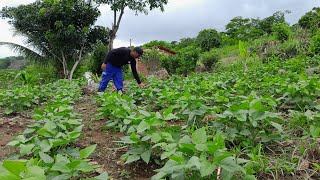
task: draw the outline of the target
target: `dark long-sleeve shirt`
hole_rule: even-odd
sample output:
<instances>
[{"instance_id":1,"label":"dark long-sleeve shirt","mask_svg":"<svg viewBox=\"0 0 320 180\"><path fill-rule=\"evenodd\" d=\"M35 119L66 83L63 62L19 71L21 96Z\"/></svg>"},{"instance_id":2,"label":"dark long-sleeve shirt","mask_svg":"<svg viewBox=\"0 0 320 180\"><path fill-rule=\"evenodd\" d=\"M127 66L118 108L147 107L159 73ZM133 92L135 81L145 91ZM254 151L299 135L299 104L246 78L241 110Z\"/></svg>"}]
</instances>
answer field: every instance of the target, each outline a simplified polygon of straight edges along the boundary
<instances>
[{"instance_id":1,"label":"dark long-sleeve shirt","mask_svg":"<svg viewBox=\"0 0 320 180\"><path fill-rule=\"evenodd\" d=\"M117 67L121 68L124 65L129 64L131 65L131 69L134 77L138 83L139 85L141 82L137 72L136 66L137 62L136 61L130 54L131 50L128 48L122 47L120 48L114 49L109 52L105 60L105 64L110 63L114 66Z\"/></svg>"}]
</instances>

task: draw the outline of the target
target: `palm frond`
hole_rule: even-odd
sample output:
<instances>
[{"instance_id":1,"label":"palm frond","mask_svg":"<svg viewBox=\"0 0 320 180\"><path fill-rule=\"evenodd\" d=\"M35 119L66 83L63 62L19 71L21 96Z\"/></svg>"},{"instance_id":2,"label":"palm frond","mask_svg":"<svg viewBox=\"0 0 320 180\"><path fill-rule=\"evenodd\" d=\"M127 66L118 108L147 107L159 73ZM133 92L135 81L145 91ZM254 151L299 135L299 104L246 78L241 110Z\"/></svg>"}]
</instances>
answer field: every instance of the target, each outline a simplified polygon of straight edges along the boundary
<instances>
[{"instance_id":1,"label":"palm frond","mask_svg":"<svg viewBox=\"0 0 320 180\"><path fill-rule=\"evenodd\" d=\"M28 59L37 61L41 62L45 62L45 57L38 53L32 50L31 49L21 45L15 43L9 42L0 42L0 46L6 46L8 47L15 52L21 55L23 55Z\"/></svg>"}]
</instances>

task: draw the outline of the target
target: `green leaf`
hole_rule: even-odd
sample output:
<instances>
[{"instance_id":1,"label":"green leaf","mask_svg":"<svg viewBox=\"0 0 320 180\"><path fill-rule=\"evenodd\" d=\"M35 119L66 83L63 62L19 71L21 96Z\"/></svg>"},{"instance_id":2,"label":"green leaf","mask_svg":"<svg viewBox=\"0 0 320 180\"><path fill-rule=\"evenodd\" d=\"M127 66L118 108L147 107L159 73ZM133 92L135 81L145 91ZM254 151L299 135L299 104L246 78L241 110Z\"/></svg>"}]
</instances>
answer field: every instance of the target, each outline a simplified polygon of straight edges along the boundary
<instances>
[{"instance_id":1,"label":"green leaf","mask_svg":"<svg viewBox=\"0 0 320 180\"><path fill-rule=\"evenodd\" d=\"M126 162L124 163L126 164L136 161L140 159L140 156L138 155L129 155Z\"/></svg>"},{"instance_id":2,"label":"green leaf","mask_svg":"<svg viewBox=\"0 0 320 180\"><path fill-rule=\"evenodd\" d=\"M0 179L3 180L20 180L21 178L15 175L8 171L4 171L6 172L0 172Z\"/></svg>"},{"instance_id":3,"label":"green leaf","mask_svg":"<svg viewBox=\"0 0 320 180\"><path fill-rule=\"evenodd\" d=\"M160 134L158 133L153 133L152 136L151 141L155 143L158 143L162 138Z\"/></svg>"},{"instance_id":4,"label":"green leaf","mask_svg":"<svg viewBox=\"0 0 320 180\"><path fill-rule=\"evenodd\" d=\"M150 128L149 124L144 121L140 121L142 122L138 125L137 129L137 133L141 133Z\"/></svg>"},{"instance_id":5,"label":"green leaf","mask_svg":"<svg viewBox=\"0 0 320 180\"><path fill-rule=\"evenodd\" d=\"M240 170L239 167L238 163L237 165L236 163L233 159L232 157L228 157L224 159L220 162L220 164L219 165L225 170L231 173L236 172Z\"/></svg>"},{"instance_id":6,"label":"green leaf","mask_svg":"<svg viewBox=\"0 0 320 180\"><path fill-rule=\"evenodd\" d=\"M143 153L141 155L142 160L148 164L150 160L151 152L151 150L147 150L149 151L146 151Z\"/></svg>"},{"instance_id":7,"label":"green leaf","mask_svg":"<svg viewBox=\"0 0 320 180\"><path fill-rule=\"evenodd\" d=\"M203 144L207 142L207 137L205 128L203 128L205 127L201 128L195 131L192 135L191 141L195 144Z\"/></svg>"},{"instance_id":8,"label":"green leaf","mask_svg":"<svg viewBox=\"0 0 320 180\"><path fill-rule=\"evenodd\" d=\"M42 160L46 163L53 163L54 161L54 159L48 155L42 152L40 152L39 155Z\"/></svg>"},{"instance_id":9,"label":"green leaf","mask_svg":"<svg viewBox=\"0 0 320 180\"><path fill-rule=\"evenodd\" d=\"M30 166L26 171L24 178L24 180L28 180L26 179L30 180L32 179L39 180L46 180L46 178L45 174L44 169L43 169L38 166Z\"/></svg>"},{"instance_id":10,"label":"green leaf","mask_svg":"<svg viewBox=\"0 0 320 180\"><path fill-rule=\"evenodd\" d=\"M200 151L204 151L208 149L206 145L204 144L197 144L196 143L195 148Z\"/></svg>"},{"instance_id":11,"label":"green leaf","mask_svg":"<svg viewBox=\"0 0 320 180\"><path fill-rule=\"evenodd\" d=\"M216 165L211 163L207 160L206 159L202 161L201 164L200 171L201 177L204 177L212 174L216 168Z\"/></svg>"},{"instance_id":12,"label":"green leaf","mask_svg":"<svg viewBox=\"0 0 320 180\"><path fill-rule=\"evenodd\" d=\"M13 174L17 176L19 176L19 174L27 169L26 165L27 163L27 161L25 160L7 160L5 161L4 161L2 166L7 170Z\"/></svg>"},{"instance_id":13,"label":"green leaf","mask_svg":"<svg viewBox=\"0 0 320 180\"><path fill-rule=\"evenodd\" d=\"M239 48L240 54L243 58L247 58L248 55L247 54L246 50L244 48L243 42L241 41L239 41Z\"/></svg>"},{"instance_id":14,"label":"green leaf","mask_svg":"<svg viewBox=\"0 0 320 180\"><path fill-rule=\"evenodd\" d=\"M58 162L56 160L56 163L54 164L50 170L53 171L59 171L63 173L68 173L72 171L67 167L67 163L62 161Z\"/></svg>"},{"instance_id":15,"label":"green leaf","mask_svg":"<svg viewBox=\"0 0 320 180\"><path fill-rule=\"evenodd\" d=\"M188 162L186 166L192 168L190 167L195 167L200 170L201 165L200 160L198 157L194 156L192 156Z\"/></svg>"},{"instance_id":16,"label":"green leaf","mask_svg":"<svg viewBox=\"0 0 320 180\"><path fill-rule=\"evenodd\" d=\"M107 172L103 172L103 173L98 176L97 176L91 179L94 180L108 180L109 178L108 173Z\"/></svg>"},{"instance_id":17,"label":"green leaf","mask_svg":"<svg viewBox=\"0 0 320 180\"><path fill-rule=\"evenodd\" d=\"M33 152L31 151L35 145L33 144L28 144L26 145L22 144L18 147L20 148L20 154L23 155L30 154Z\"/></svg>"},{"instance_id":18,"label":"green leaf","mask_svg":"<svg viewBox=\"0 0 320 180\"><path fill-rule=\"evenodd\" d=\"M90 146L84 149L80 150L80 157L81 159L89 157L94 151L95 150L97 145L96 144L91 146Z\"/></svg>"},{"instance_id":19,"label":"green leaf","mask_svg":"<svg viewBox=\"0 0 320 180\"><path fill-rule=\"evenodd\" d=\"M283 132L282 125L279 124L275 122L270 121L272 122L270 122L272 126L276 128L279 132Z\"/></svg>"},{"instance_id":20,"label":"green leaf","mask_svg":"<svg viewBox=\"0 0 320 180\"><path fill-rule=\"evenodd\" d=\"M147 112L143 110L139 110L139 112L143 115L147 117L151 116L150 113Z\"/></svg>"},{"instance_id":21,"label":"green leaf","mask_svg":"<svg viewBox=\"0 0 320 180\"><path fill-rule=\"evenodd\" d=\"M256 180L256 177L253 175L247 175L243 177L243 180Z\"/></svg>"}]
</instances>

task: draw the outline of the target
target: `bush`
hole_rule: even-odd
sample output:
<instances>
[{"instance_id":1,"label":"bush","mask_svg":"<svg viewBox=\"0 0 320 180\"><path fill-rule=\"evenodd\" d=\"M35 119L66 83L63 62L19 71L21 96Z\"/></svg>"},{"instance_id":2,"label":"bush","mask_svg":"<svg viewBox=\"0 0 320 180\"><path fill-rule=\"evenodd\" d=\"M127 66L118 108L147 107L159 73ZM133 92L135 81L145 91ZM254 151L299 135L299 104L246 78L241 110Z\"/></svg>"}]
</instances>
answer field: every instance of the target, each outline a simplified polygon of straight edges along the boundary
<instances>
[{"instance_id":1,"label":"bush","mask_svg":"<svg viewBox=\"0 0 320 180\"><path fill-rule=\"evenodd\" d=\"M215 47L219 47L221 45L222 41L222 39L220 35L216 30L212 29L207 29L200 31L196 39L196 45L202 49L202 51L208 51L213 48Z\"/></svg>"},{"instance_id":2,"label":"bush","mask_svg":"<svg viewBox=\"0 0 320 180\"><path fill-rule=\"evenodd\" d=\"M287 23L283 22L278 22L280 23L276 23L272 25L272 32L274 36L275 36L277 40L284 42L284 41L288 40L291 34L291 29L289 25Z\"/></svg>"},{"instance_id":3,"label":"bush","mask_svg":"<svg viewBox=\"0 0 320 180\"><path fill-rule=\"evenodd\" d=\"M160 62L162 67L166 69L170 74L179 74L186 75L195 70L197 62L199 58L199 54L200 48L198 48L193 46L189 46L180 50L179 50L175 56L170 56L164 55L166 56L161 57Z\"/></svg>"},{"instance_id":4,"label":"bush","mask_svg":"<svg viewBox=\"0 0 320 180\"><path fill-rule=\"evenodd\" d=\"M217 51L218 50L213 49L208 52L205 52L201 54L199 58L199 62L204 65L205 70L211 70L213 66L217 63L220 58L220 56Z\"/></svg>"},{"instance_id":5,"label":"bush","mask_svg":"<svg viewBox=\"0 0 320 180\"><path fill-rule=\"evenodd\" d=\"M311 40L309 48L309 53L311 53L313 55L319 55L320 53L320 32L319 32L311 38Z\"/></svg>"},{"instance_id":6,"label":"bush","mask_svg":"<svg viewBox=\"0 0 320 180\"><path fill-rule=\"evenodd\" d=\"M162 54L157 50L150 49L152 50L145 50L143 56L141 60L146 65L149 72L154 72L160 69L161 68L160 63L161 56L162 57L166 55Z\"/></svg>"},{"instance_id":7,"label":"bush","mask_svg":"<svg viewBox=\"0 0 320 180\"><path fill-rule=\"evenodd\" d=\"M56 68L54 66L46 65L30 65L25 68L25 72L35 79L35 82L42 83L42 84L56 81L58 76L58 72Z\"/></svg>"},{"instance_id":8,"label":"bush","mask_svg":"<svg viewBox=\"0 0 320 180\"><path fill-rule=\"evenodd\" d=\"M92 72L93 74L97 74L96 73L100 75L102 73L101 66L101 65L104 61L108 53L108 47L101 43L102 44L98 44L93 51L91 57L89 57L88 70Z\"/></svg>"}]
</instances>

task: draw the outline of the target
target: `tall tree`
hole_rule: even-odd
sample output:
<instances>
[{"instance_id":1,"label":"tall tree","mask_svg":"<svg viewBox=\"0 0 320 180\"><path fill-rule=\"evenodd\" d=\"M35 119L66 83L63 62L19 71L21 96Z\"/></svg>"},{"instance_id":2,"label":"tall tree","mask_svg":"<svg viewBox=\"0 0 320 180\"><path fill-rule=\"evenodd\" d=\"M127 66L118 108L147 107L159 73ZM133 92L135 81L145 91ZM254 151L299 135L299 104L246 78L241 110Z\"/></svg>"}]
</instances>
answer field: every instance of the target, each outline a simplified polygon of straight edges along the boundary
<instances>
[{"instance_id":1,"label":"tall tree","mask_svg":"<svg viewBox=\"0 0 320 180\"><path fill-rule=\"evenodd\" d=\"M239 16L230 20L230 21L226 26L226 34L232 38L244 41L244 40L255 39L262 35L264 33L260 28L258 24L259 23L259 19L254 19L244 18L240 16Z\"/></svg>"},{"instance_id":2,"label":"tall tree","mask_svg":"<svg viewBox=\"0 0 320 180\"><path fill-rule=\"evenodd\" d=\"M136 12L136 14L139 12L147 14L149 9L151 10L156 8L160 8L161 11L164 11L164 5L167 4L168 0L94 0L99 4L106 4L110 6L114 16L111 30L109 36L109 49L113 49L113 42L116 37L116 34L120 26L120 23L122 19L125 9L126 8L128 8Z\"/></svg>"},{"instance_id":3,"label":"tall tree","mask_svg":"<svg viewBox=\"0 0 320 180\"><path fill-rule=\"evenodd\" d=\"M79 0L39 0L35 2L27 5L21 5L17 7L4 7L0 13L2 17L5 18L10 19L9 23L15 28L17 34L26 38L25 44L28 46L23 46L8 42L2 42L0 45L8 45L23 54L32 59L41 63L47 63L49 62L56 66L59 71L67 78L72 79L73 73L86 53L90 52L95 44L99 41L108 42L108 29L100 26L93 26L100 13L97 7L93 7L91 1ZM26 47L32 47L31 49Z\"/></svg>"},{"instance_id":4,"label":"tall tree","mask_svg":"<svg viewBox=\"0 0 320 180\"><path fill-rule=\"evenodd\" d=\"M219 33L214 29L205 29L199 32L197 37L195 41L196 45L202 49L202 51L208 51L213 48L215 47L219 47L221 45L222 41L222 39Z\"/></svg>"},{"instance_id":5,"label":"tall tree","mask_svg":"<svg viewBox=\"0 0 320 180\"><path fill-rule=\"evenodd\" d=\"M306 29L310 29L312 31L316 32L320 27L320 9L319 7L315 7L312 9L313 10L308 12L299 19L298 24L302 27Z\"/></svg>"},{"instance_id":6,"label":"tall tree","mask_svg":"<svg viewBox=\"0 0 320 180\"><path fill-rule=\"evenodd\" d=\"M262 30L267 33L270 34L272 33L272 28L273 24L280 23L286 23L285 18L285 14L287 14L291 13L291 12L287 10L288 11L282 12L280 11L276 12L271 16L265 18L259 22L259 25Z\"/></svg>"}]
</instances>

